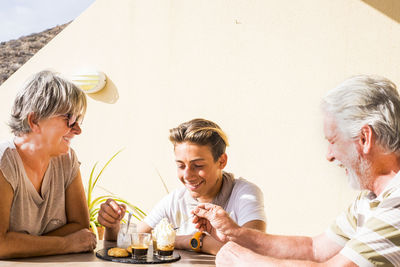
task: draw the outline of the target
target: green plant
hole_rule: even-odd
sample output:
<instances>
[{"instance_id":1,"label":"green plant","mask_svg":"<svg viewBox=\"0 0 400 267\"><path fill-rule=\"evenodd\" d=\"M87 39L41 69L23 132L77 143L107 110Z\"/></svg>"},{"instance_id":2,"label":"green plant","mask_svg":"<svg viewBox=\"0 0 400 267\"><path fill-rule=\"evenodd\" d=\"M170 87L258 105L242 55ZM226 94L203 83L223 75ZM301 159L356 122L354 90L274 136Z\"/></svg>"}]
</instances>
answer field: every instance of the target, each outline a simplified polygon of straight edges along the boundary
<instances>
[{"instance_id":1,"label":"green plant","mask_svg":"<svg viewBox=\"0 0 400 267\"><path fill-rule=\"evenodd\" d=\"M125 200L116 196L116 195L112 193L107 190L105 190L111 194L99 196L95 198L93 196L93 192L103 172L106 168L111 162L122 150L117 151L106 163L101 169L99 173L95 176L95 170L98 162L95 163L91 171L89 179L88 186L86 189L88 210L89 210L90 222L90 226L98 239L98 234L97 227L101 225L98 223L97 217L101 204L105 202L108 198L112 198L119 202L125 203L130 210L133 216L140 221L147 215L141 210L141 209Z\"/></svg>"},{"instance_id":2,"label":"green plant","mask_svg":"<svg viewBox=\"0 0 400 267\"><path fill-rule=\"evenodd\" d=\"M165 189L167 194L169 194L169 191L167 186L158 169L156 167L156 171L163 185L164 189Z\"/></svg>"}]
</instances>

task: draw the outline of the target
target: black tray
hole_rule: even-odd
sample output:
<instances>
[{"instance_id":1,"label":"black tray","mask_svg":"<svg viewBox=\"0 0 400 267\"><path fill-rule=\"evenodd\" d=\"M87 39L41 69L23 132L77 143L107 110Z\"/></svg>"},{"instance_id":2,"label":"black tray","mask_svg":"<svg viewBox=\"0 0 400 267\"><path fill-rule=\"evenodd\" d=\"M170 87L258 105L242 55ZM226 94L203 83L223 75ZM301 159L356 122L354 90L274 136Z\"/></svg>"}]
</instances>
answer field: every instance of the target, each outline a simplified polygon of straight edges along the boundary
<instances>
[{"instance_id":1,"label":"black tray","mask_svg":"<svg viewBox=\"0 0 400 267\"><path fill-rule=\"evenodd\" d=\"M96 251L96 257L97 257L104 260L123 263L138 264L157 264L175 262L181 259L181 257L178 253L174 251L173 253L173 257L170 259L166 260L162 260L158 259L155 255L154 257L150 248L148 251L147 258L142 260L139 260L133 259L130 254L128 257L116 257L108 256L107 252L111 248L106 248Z\"/></svg>"}]
</instances>

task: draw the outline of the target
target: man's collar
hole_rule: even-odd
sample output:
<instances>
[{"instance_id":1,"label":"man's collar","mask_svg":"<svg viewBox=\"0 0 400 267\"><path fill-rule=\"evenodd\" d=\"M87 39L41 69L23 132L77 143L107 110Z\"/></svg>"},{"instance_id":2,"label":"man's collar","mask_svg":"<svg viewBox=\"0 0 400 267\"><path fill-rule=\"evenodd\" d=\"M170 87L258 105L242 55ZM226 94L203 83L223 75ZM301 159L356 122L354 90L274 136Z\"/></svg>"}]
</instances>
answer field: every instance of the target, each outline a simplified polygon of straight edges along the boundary
<instances>
[{"instance_id":1,"label":"man's collar","mask_svg":"<svg viewBox=\"0 0 400 267\"><path fill-rule=\"evenodd\" d=\"M391 178L382 191L378 196L373 192L368 190L368 192L366 195L367 198L371 200L376 199L378 200L382 200L386 198L395 190L400 187L400 171L392 178Z\"/></svg>"}]
</instances>

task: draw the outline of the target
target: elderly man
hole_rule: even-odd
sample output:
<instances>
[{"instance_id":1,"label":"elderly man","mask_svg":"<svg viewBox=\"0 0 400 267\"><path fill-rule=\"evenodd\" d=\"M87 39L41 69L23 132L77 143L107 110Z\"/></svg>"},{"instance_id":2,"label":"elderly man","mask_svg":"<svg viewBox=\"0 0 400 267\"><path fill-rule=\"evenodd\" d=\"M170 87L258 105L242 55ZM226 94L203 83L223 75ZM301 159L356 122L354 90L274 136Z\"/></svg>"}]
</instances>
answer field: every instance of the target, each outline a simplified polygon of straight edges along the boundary
<instances>
[{"instance_id":1,"label":"elderly man","mask_svg":"<svg viewBox=\"0 0 400 267\"><path fill-rule=\"evenodd\" d=\"M373 76L356 76L347 80L327 94L323 101L324 123L324 133L329 143L327 157L329 161L334 162L345 169L352 187L362 190L353 203L339 216L325 233L315 237L285 236L272 235L240 227L234 223L220 207L210 204L199 205L193 212L195 216L194 221L200 230L206 231L219 240L227 242L217 255L217 266L320 266L400 266L400 106L400 98L395 85L385 78Z\"/></svg>"}]
</instances>

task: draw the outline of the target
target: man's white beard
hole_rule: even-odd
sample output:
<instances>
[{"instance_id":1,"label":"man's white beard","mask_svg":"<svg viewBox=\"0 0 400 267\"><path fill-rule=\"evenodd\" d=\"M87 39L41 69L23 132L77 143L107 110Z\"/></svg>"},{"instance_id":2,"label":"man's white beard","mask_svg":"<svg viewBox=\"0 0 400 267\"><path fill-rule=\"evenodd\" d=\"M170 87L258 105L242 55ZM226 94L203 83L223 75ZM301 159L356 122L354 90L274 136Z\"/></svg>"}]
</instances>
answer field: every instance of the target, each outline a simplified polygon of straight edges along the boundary
<instances>
[{"instance_id":1,"label":"man's white beard","mask_svg":"<svg viewBox=\"0 0 400 267\"><path fill-rule=\"evenodd\" d=\"M347 169L348 171L348 182L351 188L355 190L362 190L362 187L358 176L353 169Z\"/></svg>"},{"instance_id":2,"label":"man's white beard","mask_svg":"<svg viewBox=\"0 0 400 267\"><path fill-rule=\"evenodd\" d=\"M351 188L355 190L361 190L365 189L365 185L367 184L367 181L371 175L371 164L367 161L364 159L360 158L357 152L354 147L354 149L346 160L347 163L352 162L351 165L354 166L358 166L359 173L363 176L361 177L359 176L354 169L346 166L341 162L335 159L335 163L339 166L347 169L348 182ZM363 183L361 183L361 179L363 179L366 181Z\"/></svg>"}]
</instances>

